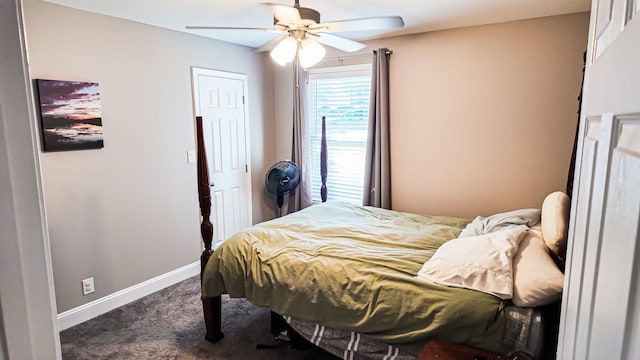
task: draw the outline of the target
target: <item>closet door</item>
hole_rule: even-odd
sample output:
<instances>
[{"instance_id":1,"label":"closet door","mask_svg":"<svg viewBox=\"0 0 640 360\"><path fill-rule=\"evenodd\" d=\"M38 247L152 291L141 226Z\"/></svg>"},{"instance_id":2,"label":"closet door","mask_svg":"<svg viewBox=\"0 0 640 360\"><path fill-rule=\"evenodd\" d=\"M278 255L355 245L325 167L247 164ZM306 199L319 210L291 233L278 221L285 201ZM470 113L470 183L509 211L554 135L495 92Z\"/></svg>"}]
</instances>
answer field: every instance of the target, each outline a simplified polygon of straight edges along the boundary
<instances>
[{"instance_id":1,"label":"closet door","mask_svg":"<svg viewBox=\"0 0 640 360\"><path fill-rule=\"evenodd\" d=\"M558 359L640 359L640 243L640 96L640 4L640 0L593 0L585 78L582 114L571 216L566 274L558 348Z\"/></svg>"}]
</instances>

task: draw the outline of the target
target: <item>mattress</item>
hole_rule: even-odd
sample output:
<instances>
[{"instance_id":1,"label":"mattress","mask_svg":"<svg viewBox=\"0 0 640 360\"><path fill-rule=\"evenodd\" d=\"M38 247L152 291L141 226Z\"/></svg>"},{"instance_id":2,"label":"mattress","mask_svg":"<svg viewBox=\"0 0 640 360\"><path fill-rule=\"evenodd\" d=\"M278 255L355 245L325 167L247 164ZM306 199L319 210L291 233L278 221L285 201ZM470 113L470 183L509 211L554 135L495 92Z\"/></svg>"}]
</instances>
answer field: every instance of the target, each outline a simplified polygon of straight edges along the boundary
<instances>
[{"instance_id":1,"label":"mattress","mask_svg":"<svg viewBox=\"0 0 640 360\"><path fill-rule=\"evenodd\" d=\"M424 282L415 276L423 264L445 242L456 237L470 220L461 218L437 216L424 216L381 209L330 202L313 206L298 212L254 226L230 237L215 250L204 271L202 291L205 298L227 293L232 297L243 297L257 305L267 307L280 314L333 329L342 329L390 344L411 355L418 354L424 343L430 339L465 343L492 350L500 350L506 321L505 306L510 303L489 294L466 289L440 286Z\"/></svg>"}]
</instances>

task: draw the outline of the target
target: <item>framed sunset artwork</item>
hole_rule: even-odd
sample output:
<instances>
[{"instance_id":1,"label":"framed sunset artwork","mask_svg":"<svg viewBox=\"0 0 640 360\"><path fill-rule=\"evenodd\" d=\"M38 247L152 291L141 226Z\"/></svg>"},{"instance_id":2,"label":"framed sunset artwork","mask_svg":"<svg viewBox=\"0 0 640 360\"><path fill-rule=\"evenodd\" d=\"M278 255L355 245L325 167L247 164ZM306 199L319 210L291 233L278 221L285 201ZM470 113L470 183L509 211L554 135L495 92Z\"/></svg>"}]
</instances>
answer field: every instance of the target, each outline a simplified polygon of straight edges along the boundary
<instances>
[{"instance_id":1,"label":"framed sunset artwork","mask_svg":"<svg viewBox=\"0 0 640 360\"><path fill-rule=\"evenodd\" d=\"M37 79L36 83L38 94L42 136L43 151L65 151L74 150L97 149L104 147L100 98L99 84L91 82L68 81Z\"/></svg>"}]
</instances>

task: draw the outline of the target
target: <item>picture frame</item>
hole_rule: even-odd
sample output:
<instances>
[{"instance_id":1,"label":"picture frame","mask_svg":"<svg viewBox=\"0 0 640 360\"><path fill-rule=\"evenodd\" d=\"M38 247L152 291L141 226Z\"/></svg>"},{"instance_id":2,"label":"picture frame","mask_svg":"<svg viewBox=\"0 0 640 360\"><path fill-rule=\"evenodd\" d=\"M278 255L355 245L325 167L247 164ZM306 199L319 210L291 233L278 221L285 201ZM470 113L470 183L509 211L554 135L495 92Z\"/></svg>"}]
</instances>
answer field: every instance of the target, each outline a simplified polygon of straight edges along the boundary
<instances>
[{"instance_id":1,"label":"picture frame","mask_svg":"<svg viewBox=\"0 0 640 360\"><path fill-rule=\"evenodd\" d=\"M99 84L94 82L87 82L60 80L36 79L36 83L42 140L42 150L46 152L97 149L104 147Z\"/></svg>"}]
</instances>

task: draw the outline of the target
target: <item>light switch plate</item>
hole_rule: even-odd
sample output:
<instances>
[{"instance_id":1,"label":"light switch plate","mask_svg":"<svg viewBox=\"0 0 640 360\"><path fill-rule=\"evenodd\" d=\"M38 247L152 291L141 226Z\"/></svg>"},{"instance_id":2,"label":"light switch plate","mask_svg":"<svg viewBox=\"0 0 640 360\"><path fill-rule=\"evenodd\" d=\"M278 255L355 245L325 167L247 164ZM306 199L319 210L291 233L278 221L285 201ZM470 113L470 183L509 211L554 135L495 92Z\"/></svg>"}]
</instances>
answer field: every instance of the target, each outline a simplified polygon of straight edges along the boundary
<instances>
[{"instance_id":1,"label":"light switch plate","mask_svg":"<svg viewBox=\"0 0 640 360\"><path fill-rule=\"evenodd\" d=\"M187 153L187 159L189 164L191 164L195 163L196 159L196 155L194 150L188 150Z\"/></svg>"}]
</instances>

